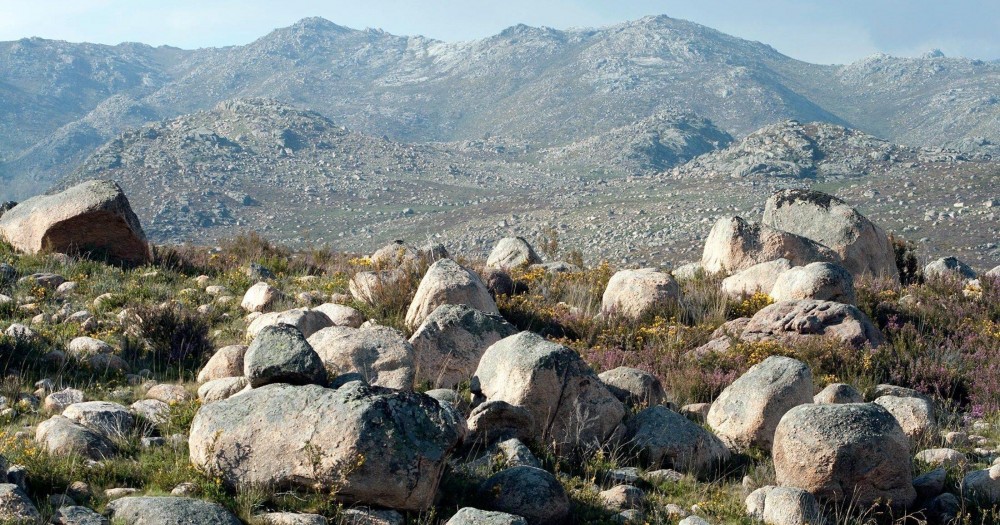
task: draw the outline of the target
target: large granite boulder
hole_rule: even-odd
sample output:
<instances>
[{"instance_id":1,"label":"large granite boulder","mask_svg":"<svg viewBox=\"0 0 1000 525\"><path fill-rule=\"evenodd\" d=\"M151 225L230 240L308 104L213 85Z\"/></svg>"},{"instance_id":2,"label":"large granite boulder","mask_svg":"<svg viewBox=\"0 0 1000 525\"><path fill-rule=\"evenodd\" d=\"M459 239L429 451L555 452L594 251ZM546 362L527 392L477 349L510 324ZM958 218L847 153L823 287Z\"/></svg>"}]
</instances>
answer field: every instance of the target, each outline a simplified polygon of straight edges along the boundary
<instances>
[{"instance_id":1,"label":"large granite boulder","mask_svg":"<svg viewBox=\"0 0 1000 525\"><path fill-rule=\"evenodd\" d=\"M499 341L485 352L472 379L471 387L474 394L483 396L489 400L499 400L525 408L531 413L534 424L534 434L539 442L573 446L591 446L604 443L618 428L626 412L623 405L576 352L565 346L550 342L532 332L522 332Z\"/></svg>"},{"instance_id":2,"label":"large granite boulder","mask_svg":"<svg viewBox=\"0 0 1000 525\"><path fill-rule=\"evenodd\" d=\"M421 281L406 314L405 322L409 328L416 330L436 308L445 304L463 304L489 314L499 314L496 304L479 276L450 259L441 259L431 265Z\"/></svg>"},{"instance_id":3,"label":"large granite boulder","mask_svg":"<svg viewBox=\"0 0 1000 525\"><path fill-rule=\"evenodd\" d=\"M637 320L654 311L676 305L681 297L679 286L670 274L650 268L635 270L622 270L614 274L609 281L602 298L602 311L605 315L622 317L628 319Z\"/></svg>"},{"instance_id":4,"label":"large granite boulder","mask_svg":"<svg viewBox=\"0 0 1000 525\"><path fill-rule=\"evenodd\" d=\"M684 416L662 405L644 409L627 421L624 442L625 449L636 453L642 462L651 469L670 468L684 472L702 472L727 460L730 456L730 452L719 438Z\"/></svg>"},{"instance_id":5,"label":"large granite boulder","mask_svg":"<svg viewBox=\"0 0 1000 525\"><path fill-rule=\"evenodd\" d=\"M856 276L867 274L898 279L894 250L885 232L842 200L827 194L811 190L791 189L777 192L767 200L762 221L765 225L810 239L834 251L840 263L851 273Z\"/></svg>"},{"instance_id":6,"label":"large granite boulder","mask_svg":"<svg viewBox=\"0 0 1000 525\"><path fill-rule=\"evenodd\" d=\"M808 264L812 262L835 262L839 257L829 249L804 237L756 223L750 223L739 217L723 217L718 220L706 240L701 263L705 272L710 273L726 272L731 273L747 269L758 264L782 258L786 259L796 266Z\"/></svg>"},{"instance_id":7,"label":"large granite boulder","mask_svg":"<svg viewBox=\"0 0 1000 525\"><path fill-rule=\"evenodd\" d=\"M413 348L416 382L420 384L429 384L435 388L452 388L470 379L486 349L503 338L516 334L518 330L499 315L486 313L465 305L446 305L438 306L423 322L409 340Z\"/></svg>"},{"instance_id":8,"label":"large granite boulder","mask_svg":"<svg viewBox=\"0 0 1000 525\"><path fill-rule=\"evenodd\" d=\"M837 264L824 262L816 262L804 266L791 268L778 276L769 294L774 300L779 302L783 301L809 299L838 302L848 304L856 304L856 298L853 276L845 268Z\"/></svg>"},{"instance_id":9,"label":"large granite boulder","mask_svg":"<svg viewBox=\"0 0 1000 525\"><path fill-rule=\"evenodd\" d=\"M336 490L336 498L348 503L359 503L403 510L424 510L432 504L449 455L464 438L467 430L463 418L447 403L443 404L426 395L366 386L360 382L351 382L335 390L312 385L298 386L274 384L251 390L234 397L202 406L192 422L189 440L190 457L194 464L230 486L245 484L276 487L303 487L312 490Z\"/></svg>"},{"instance_id":10,"label":"large granite boulder","mask_svg":"<svg viewBox=\"0 0 1000 525\"><path fill-rule=\"evenodd\" d=\"M520 237L507 237L500 240L489 255L486 264L487 268L505 269L525 267L534 264L542 263L541 259L535 252L530 244L524 239Z\"/></svg>"},{"instance_id":11,"label":"large granite boulder","mask_svg":"<svg viewBox=\"0 0 1000 525\"><path fill-rule=\"evenodd\" d=\"M58 194L32 197L0 216L0 237L4 237L17 249L27 253L46 251L78 254L93 254L132 264L143 264L151 261L151 254L144 232L123 191L115 182L92 180L72 187Z\"/></svg>"},{"instance_id":12,"label":"large granite boulder","mask_svg":"<svg viewBox=\"0 0 1000 525\"><path fill-rule=\"evenodd\" d=\"M297 385L310 384L326 385L328 381L327 374L323 362L298 329L292 326L281 324L265 327L252 342L244 357L244 373L250 385L254 388L273 383L285 383Z\"/></svg>"},{"instance_id":13,"label":"large granite boulder","mask_svg":"<svg viewBox=\"0 0 1000 525\"><path fill-rule=\"evenodd\" d=\"M344 326L328 327L313 334L308 340L328 370L337 375L356 373L370 385L403 390L412 390L414 386L414 348L400 332L389 327L374 325L357 329Z\"/></svg>"},{"instance_id":14,"label":"large granite boulder","mask_svg":"<svg viewBox=\"0 0 1000 525\"><path fill-rule=\"evenodd\" d=\"M185 497L166 497L130 496L110 501L106 508L114 523L126 523L130 525L172 525L187 524L210 525L240 525L241 521L219 504Z\"/></svg>"}]
</instances>

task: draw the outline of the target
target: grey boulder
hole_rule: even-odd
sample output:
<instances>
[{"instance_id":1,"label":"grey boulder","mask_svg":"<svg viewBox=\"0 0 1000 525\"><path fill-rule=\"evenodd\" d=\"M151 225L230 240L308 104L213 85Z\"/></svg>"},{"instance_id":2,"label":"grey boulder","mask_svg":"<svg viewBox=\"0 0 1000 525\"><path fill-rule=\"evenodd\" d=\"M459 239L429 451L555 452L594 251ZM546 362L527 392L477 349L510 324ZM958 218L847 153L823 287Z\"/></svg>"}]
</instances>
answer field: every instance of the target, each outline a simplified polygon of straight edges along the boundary
<instances>
[{"instance_id":1,"label":"grey boulder","mask_svg":"<svg viewBox=\"0 0 1000 525\"><path fill-rule=\"evenodd\" d=\"M189 524L208 525L240 525L241 521L220 505L202 500L183 497L139 497L130 496L111 501L107 506L108 513L113 521L135 525L185 525Z\"/></svg>"},{"instance_id":2,"label":"grey boulder","mask_svg":"<svg viewBox=\"0 0 1000 525\"><path fill-rule=\"evenodd\" d=\"M252 388L256 388L273 383L286 383L296 385L314 384L327 385L327 374L322 361L299 330L291 326L280 324L266 327L260 332L248 349L244 357L244 374Z\"/></svg>"}]
</instances>

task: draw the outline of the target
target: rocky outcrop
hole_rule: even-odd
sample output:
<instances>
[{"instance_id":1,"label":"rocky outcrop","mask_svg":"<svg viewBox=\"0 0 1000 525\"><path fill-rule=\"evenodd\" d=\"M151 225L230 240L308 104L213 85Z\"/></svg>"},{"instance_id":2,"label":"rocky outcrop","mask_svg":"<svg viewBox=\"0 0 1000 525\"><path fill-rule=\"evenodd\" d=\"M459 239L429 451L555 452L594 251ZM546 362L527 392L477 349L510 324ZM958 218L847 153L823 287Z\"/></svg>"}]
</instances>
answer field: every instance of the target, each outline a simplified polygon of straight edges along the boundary
<instances>
[{"instance_id":1,"label":"rocky outcrop","mask_svg":"<svg viewBox=\"0 0 1000 525\"><path fill-rule=\"evenodd\" d=\"M4 237L17 249L27 253L37 253L43 251L101 256L132 264L142 264L151 261L151 254L141 225L121 188L115 182L93 180L72 187L58 194L34 197L25 201L3 214L0 220L0 237Z\"/></svg>"}]
</instances>

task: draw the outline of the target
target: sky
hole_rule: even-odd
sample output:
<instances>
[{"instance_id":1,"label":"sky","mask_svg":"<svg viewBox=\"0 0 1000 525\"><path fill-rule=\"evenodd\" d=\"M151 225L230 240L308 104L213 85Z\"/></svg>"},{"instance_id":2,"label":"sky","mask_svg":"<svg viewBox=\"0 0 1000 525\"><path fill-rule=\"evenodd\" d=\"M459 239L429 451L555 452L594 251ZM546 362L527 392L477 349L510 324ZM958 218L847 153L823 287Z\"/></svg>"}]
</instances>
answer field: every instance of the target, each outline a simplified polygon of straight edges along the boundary
<instances>
[{"instance_id":1,"label":"sky","mask_svg":"<svg viewBox=\"0 0 1000 525\"><path fill-rule=\"evenodd\" d=\"M34 36L77 42L115 44L128 41L190 49L245 44L273 30L309 16L318 16L355 29L379 28L398 35L422 35L446 41L468 40L486 37L518 23L562 29L574 27L602 27L656 13L693 21L733 35L769 44L787 56L815 63L849 63L877 52L900 56L917 56L936 48L948 55L991 60L1000 59L1000 0L991 0L491 0L0 0L0 42Z\"/></svg>"}]
</instances>

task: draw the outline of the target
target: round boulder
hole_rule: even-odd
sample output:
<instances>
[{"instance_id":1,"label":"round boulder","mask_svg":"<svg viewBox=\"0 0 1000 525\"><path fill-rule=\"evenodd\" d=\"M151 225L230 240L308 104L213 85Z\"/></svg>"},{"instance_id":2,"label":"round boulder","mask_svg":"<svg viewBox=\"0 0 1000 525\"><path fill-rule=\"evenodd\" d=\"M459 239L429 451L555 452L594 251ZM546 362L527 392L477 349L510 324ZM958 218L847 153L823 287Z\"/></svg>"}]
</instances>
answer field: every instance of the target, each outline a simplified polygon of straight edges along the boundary
<instances>
[{"instance_id":1,"label":"round boulder","mask_svg":"<svg viewBox=\"0 0 1000 525\"><path fill-rule=\"evenodd\" d=\"M843 267L834 263L816 262L804 266L791 268L778 276L770 292L770 296L776 301L785 301L805 299L812 299L850 304L855 304L856 298L852 275Z\"/></svg>"},{"instance_id":2,"label":"round boulder","mask_svg":"<svg viewBox=\"0 0 1000 525\"><path fill-rule=\"evenodd\" d=\"M559 481L550 473L542 469L528 466L517 466L503 470L485 481L479 488L480 498L488 503L490 508L523 517L531 525L543 525L563 523L569 515L570 503L568 496Z\"/></svg>"},{"instance_id":3,"label":"round boulder","mask_svg":"<svg viewBox=\"0 0 1000 525\"><path fill-rule=\"evenodd\" d=\"M882 500L898 511L909 507L917 497L912 484L909 439L890 412L875 403L847 404L800 405L790 410L781 420L775 432L772 452L778 485L803 488L818 498L836 503L851 502L859 508L867 508Z\"/></svg>"},{"instance_id":4,"label":"round boulder","mask_svg":"<svg viewBox=\"0 0 1000 525\"><path fill-rule=\"evenodd\" d=\"M281 324L265 327L249 347L244 358L244 373L250 385L255 388L273 383L286 383L295 385L314 384L327 385L327 375L322 361L299 330L291 326Z\"/></svg>"},{"instance_id":5,"label":"round boulder","mask_svg":"<svg viewBox=\"0 0 1000 525\"><path fill-rule=\"evenodd\" d=\"M900 425L904 432L914 443L933 433L936 427L933 404L925 398L913 397L880 396L874 402L882 406L891 413Z\"/></svg>"},{"instance_id":6,"label":"round boulder","mask_svg":"<svg viewBox=\"0 0 1000 525\"><path fill-rule=\"evenodd\" d=\"M634 451L643 463L652 469L669 468L685 472L701 472L728 459L731 453L719 438L684 416L675 412L664 406L655 406L643 410L626 422L625 447Z\"/></svg>"},{"instance_id":7,"label":"round boulder","mask_svg":"<svg viewBox=\"0 0 1000 525\"><path fill-rule=\"evenodd\" d=\"M240 525L241 521L220 505L202 500L183 497L126 497L114 500L107 504L107 510L114 523L126 523L140 525L167 525L195 523L202 525Z\"/></svg>"},{"instance_id":8,"label":"round boulder","mask_svg":"<svg viewBox=\"0 0 1000 525\"><path fill-rule=\"evenodd\" d=\"M197 379L198 383L205 383L214 380L228 377L243 376L244 357L248 347L244 345L230 345L221 348L216 351L199 373Z\"/></svg>"},{"instance_id":9,"label":"round boulder","mask_svg":"<svg viewBox=\"0 0 1000 525\"><path fill-rule=\"evenodd\" d=\"M817 404L834 404L857 403L864 402L864 398L860 392L852 386L844 383L834 383L828 385L813 397L813 402Z\"/></svg>"},{"instance_id":10,"label":"round boulder","mask_svg":"<svg viewBox=\"0 0 1000 525\"><path fill-rule=\"evenodd\" d=\"M328 370L333 374L342 375L356 373L370 385L403 390L412 390L414 386L414 351L412 345L395 329L375 325L356 329L348 327L331 327L318 331L309 338L310 343Z\"/></svg>"},{"instance_id":11,"label":"round boulder","mask_svg":"<svg viewBox=\"0 0 1000 525\"><path fill-rule=\"evenodd\" d=\"M675 280L668 273L656 271L653 267L636 270L623 270L614 274L609 281L602 298L602 312L606 315L638 320L650 313L677 304L681 296L680 290Z\"/></svg>"},{"instance_id":12,"label":"round boulder","mask_svg":"<svg viewBox=\"0 0 1000 525\"><path fill-rule=\"evenodd\" d=\"M629 406L652 406L657 405L665 401L666 395L659 380L653 375L638 369L623 366L598 374L600 379L618 399Z\"/></svg>"},{"instance_id":13,"label":"round boulder","mask_svg":"<svg viewBox=\"0 0 1000 525\"><path fill-rule=\"evenodd\" d=\"M481 510L470 507L466 507L459 510L445 525L528 525L528 523L523 517L507 513Z\"/></svg>"},{"instance_id":14,"label":"round boulder","mask_svg":"<svg viewBox=\"0 0 1000 525\"><path fill-rule=\"evenodd\" d=\"M798 266L820 261L837 261L838 257L828 248L801 236L764 225L748 222L739 217L723 217L717 221L706 240L701 262L705 272L710 273L724 272L729 273L741 271L758 264L783 258Z\"/></svg>"},{"instance_id":15,"label":"round boulder","mask_svg":"<svg viewBox=\"0 0 1000 525\"><path fill-rule=\"evenodd\" d=\"M269 311L274 302L281 296L280 291L275 288L266 282L258 282L252 286L246 291L241 303L241 307L248 312L265 312Z\"/></svg>"},{"instance_id":16,"label":"round boulder","mask_svg":"<svg viewBox=\"0 0 1000 525\"><path fill-rule=\"evenodd\" d=\"M735 273L724 279L721 284L721 291L732 297L740 297L744 295L751 295L758 292L769 293L781 274L793 267L788 259L780 258L775 260L760 263Z\"/></svg>"},{"instance_id":17,"label":"round boulder","mask_svg":"<svg viewBox=\"0 0 1000 525\"><path fill-rule=\"evenodd\" d=\"M541 259L535 252L530 244L524 239L520 237L507 237L500 240L489 255L486 264L487 268L505 269L525 267L534 264L542 263Z\"/></svg>"},{"instance_id":18,"label":"round boulder","mask_svg":"<svg viewBox=\"0 0 1000 525\"><path fill-rule=\"evenodd\" d=\"M479 276L450 259L442 259L432 264L421 281L406 314L405 323L411 329L417 329L435 309L444 304L464 304L488 314L499 314L499 310Z\"/></svg>"},{"instance_id":19,"label":"round boulder","mask_svg":"<svg viewBox=\"0 0 1000 525\"><path fill-rule=\"evenodd\" d=\"M925 277L930 278L944 278L948 277L964 279L975 279L977 275L975 271L966 264L955 257L943 257L931 262L924 267L923 272Z\"/></svg>"}]
</instances>

